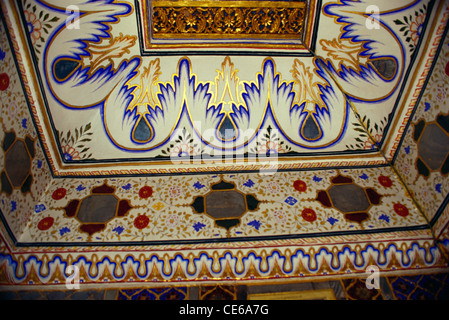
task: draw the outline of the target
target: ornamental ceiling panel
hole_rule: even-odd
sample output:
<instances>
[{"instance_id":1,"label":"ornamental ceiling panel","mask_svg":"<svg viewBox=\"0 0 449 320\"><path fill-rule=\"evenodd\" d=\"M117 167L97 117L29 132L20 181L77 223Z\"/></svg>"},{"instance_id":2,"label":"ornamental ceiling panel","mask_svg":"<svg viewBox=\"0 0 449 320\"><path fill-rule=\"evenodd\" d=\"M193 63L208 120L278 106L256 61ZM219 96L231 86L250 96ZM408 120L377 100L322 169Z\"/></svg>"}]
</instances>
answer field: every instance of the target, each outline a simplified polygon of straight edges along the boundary
<instances>
[{"instance_id":1,"label":"ornamental ceiling panel","mask_svg":"<svg viewBox=\"0 0 449 320\"><path fill-rule=\"evenodd\" d=\"M0 139L0 285L64 285L70 273L68 267L78 266L83 284L100 285L183 283L276 281L337 278L361 274L374 264L384 273L446 271L449 254L449 187L447 176L449 169L449 105L446 101L449 75L449 1L378 1L375 7L367 1L229 1L137 1L99 0L95 1L13 0L1 2L0 29L0 96L2 105Z\"/></svg>"},{"instance_id":2,"label":"ornamental ceiling panel","mask_svg":"<svg viewBox=\"0 0 449 320\"><path fill-rule=\"evenodd\" d=\"M308 1L304 0L294 1L194 1L140 1L138 18L140 28L142 52L149 55L157 55L161 52L177 54L181 51L194 53L201 49L210 54L211 51L224 52L234 51L239 52L245 51L252 52L274 50L285 53L302 51L308 53L308 48L313 46L312 39L313 29L317 22L318 1Z\"/></svg>"},{"instance_id":3,"label":"ornamental ceiling panel","mask_svg":"<svg viewBox=\"0 0 449 320\"><path fill-rule=\"evenodd\" d=\"M40 0L24 0L15 4L14 28L20 30L18 40L25 59L30 62L24 68L33 97L37 103L32 110L42 143L55 175L99 175L188 171L253 170L276 167L282 169L385 164L384 150L394 153L408 107L402 92L408 92L414 85L414 71L423 67L419 57L425 49L420 43L432 27L426 13L433 8L433 1L404 1L372 6L366 2L296 1L105 1L84 2Z\"/></svg>"}]
</instances>

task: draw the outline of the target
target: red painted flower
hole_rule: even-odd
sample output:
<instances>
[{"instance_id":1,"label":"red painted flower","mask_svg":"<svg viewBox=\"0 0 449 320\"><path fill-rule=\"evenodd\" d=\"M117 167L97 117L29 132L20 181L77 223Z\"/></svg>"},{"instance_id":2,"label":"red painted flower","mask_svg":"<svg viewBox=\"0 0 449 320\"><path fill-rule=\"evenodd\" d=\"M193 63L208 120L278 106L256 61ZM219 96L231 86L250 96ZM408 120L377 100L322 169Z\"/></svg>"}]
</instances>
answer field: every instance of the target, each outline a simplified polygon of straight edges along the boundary
<instances>
[{"instance_id":1,"label":"red painted flower","mask_svg":"<svg viewBox=\"0 0 449 320\"><path fill-rule=\"evenodd\" d=\"M139 195L140 197L145 199L151 196L153 192L153 191L152 187L148 186L143 186L139 191Z\"/></svg>"},{"instance_id":2,"label":"red painted flower","mask_svg":"<svg viewBox=\"0 0 449 320\"><path fill-rule=\"evenodd\" d=\"M449 63L448 61L445 67L445 72L448 77L449 75Z\"/></svg>"},{"instance_id":3,"label":"red painted flower","mask_svg":"<svg viewBox=\"0 0 449 320\"><path fill-rule=\"evenodd\" d=\"M307 186L305 182L301 180L296 180L293 184L294 187L297 191L302 192L306 191L307 190Z\"/></svg>"},{"instance_id":4,"label":"red painted flower","mask_svg":"<svg viewBox=\"0 0 449 320\"><path fill-rule=\"evenodd\" d=\"M387 187L387 188L392 186L393 182L392 181L389 177L381 175L381 176L378 177L379 184L380 183L383 187Z\"/></svg>"},{"instance_id":5,"label":"red painted flower","mask_svg":"<svg viewBox=\"0 0 449 320\"><path fill-rule=\"evenodd\" d=\"M149 218L147 216L143 215L140 215L136 217L134 221L134 226L138 229L142 229L146 227L149 223Z\"/></svg>"},{"instance_id":6,"label":"red painted flower","mask_svg":"<svg viewBox=\"0 0 449 320\"><path fill-rule=\"evenodd\" d=\"M0 91L5 91L9 86L10 81L9 78L8 74L4 73L1 73L0 76Z\"/></svg>"},{"instance_id":7,"label":"red painted flower","mask_svg":"<svg viewBox=\"0 0 449 320\"><path fill-rule=\"evenodd\" d=\"M317 217L315 211L313 209L307 208L303 210L301 216L302 214L303 219L309 222L311 222L315 221Z\"/></svg>"},{"instance_id":8,"label":"red painted flower","mask_svg":"<svg viewBox=\"0 0 449 320\"><path fill-rule=\"evenodd\" d=\"M64 188L59 188L57 189L53 192L52 197L55 200L59 200L65 197L65 196L67 192L68 191Z\"/></svg>"},{"instance_id":9,"label":"red painted flower","mask_svg":"<svg viewBox=\"0 0 449 320\"><path fill-rule=\"evenodd\" d=\"M406 206L402 205L404 204L396 203L398 204L394 204L394 211L399 215L403 217L407 216L409 213L409 211Z\"/></svg>"},{"instance_id":10,"label":"red painted flower","mask_svg":"<svg viewBox=\"0 0 449 320\"><path fill-rule=\"evenodd\" d=\"M38 224L38 229L44 231L44 230L48 230L53 224L54 222L54 218L50 217L45 217L47 218L43 218Z\"/></svg>"}]
</instances>

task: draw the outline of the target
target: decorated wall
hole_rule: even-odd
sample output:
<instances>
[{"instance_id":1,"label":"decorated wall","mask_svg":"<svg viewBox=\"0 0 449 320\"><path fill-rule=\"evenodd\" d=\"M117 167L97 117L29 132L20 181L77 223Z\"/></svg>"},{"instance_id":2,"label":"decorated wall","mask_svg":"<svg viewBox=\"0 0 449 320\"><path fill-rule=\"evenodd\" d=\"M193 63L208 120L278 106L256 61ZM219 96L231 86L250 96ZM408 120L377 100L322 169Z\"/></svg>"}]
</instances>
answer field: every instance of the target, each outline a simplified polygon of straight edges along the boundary
<instances>
[{"instance_id":1,"label":"decorated wall","mask_svg":"<svg viewBox=\"0 0 449 320\"><path fill-rule=\"evenodd\" d=\"M419 102L413 112L394 162L395 166L426 218L432 226L436 237L447 252L448 245L447 236L448 210L447 206L448 198L448 153L447 149L449 145L447 119L449 109L447 96L449 76L449 37L441 30L442 39L439 50L431 69L431 74L419 95Z\"/></svg>"},{"instance_id":2,"label":"decorated wall","mask_svg":"<svg viewBox=\"0 0 449 320\"><path fill-rule=\"evenodd\" d=\"M242 285L275 281L297 282L364 277L368 267L374 265L386 276L447 272L448 233L447 184L449 134L447 105L449 43L448 30L449 9L447 1L382 1L374 7L366 1L124 1L102 0L89 2L24 0L2 2L0 46L1 148L1 209L0 284L9 290L32 289L40 285L64 290L72 266L77 267L81 283L90 288L174 284L189 286L236 281Z\"/></svg>"}]
</instances>

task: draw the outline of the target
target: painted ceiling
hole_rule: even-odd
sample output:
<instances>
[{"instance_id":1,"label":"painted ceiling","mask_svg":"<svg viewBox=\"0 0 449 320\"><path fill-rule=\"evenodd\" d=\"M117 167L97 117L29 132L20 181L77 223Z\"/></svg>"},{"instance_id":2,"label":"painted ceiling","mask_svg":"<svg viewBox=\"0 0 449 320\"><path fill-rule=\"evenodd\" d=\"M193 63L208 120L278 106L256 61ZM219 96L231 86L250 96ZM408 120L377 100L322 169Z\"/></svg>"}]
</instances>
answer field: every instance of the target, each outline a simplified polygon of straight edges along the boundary
<instances>
[{"instance_id":1,"label":"painted ceiling","mask_svg":"<svg viewBox=\"0 0 449 320\"><path fill-rule=\"evenodd\" d=\"M129 283L168 281L255 280L362 273L373 263L386 272L447 269L448 250L449 138L449 72L448 1L412 0L394 1L304 0L290 1L126 0L71 1L51 0L2 1L0 52L1 136L1 229L0 282L10 285L65 283L68 265L79 265L84 283L112 282Z\"/></svg>"},{"instance_id":2,"label":"painted ceiling","mask_svg":"<svg viewBox=\"0 0 449 320\"><path fill-rule=\"evenodd\" d=\"M400 95L414 87L413 70L419 66L418 52L428 24L425 13L433 8L433 3L404 1L373 8L363 1L337 4L318 1L144 1L111 3L104 1L65 5L59 1L19 2L21 26L30 30L23 44L31 49L29 71L35 85L36 101L40 101L33 115L39 125L42 143L56 175L91 175L135 172L144 173L156 172L238 170L273 164L286 168L335 166L344 161L361 164L386 163L380 149L389 155L394 153L407 110L407 95Z\"/></svg>"}]
</instances>

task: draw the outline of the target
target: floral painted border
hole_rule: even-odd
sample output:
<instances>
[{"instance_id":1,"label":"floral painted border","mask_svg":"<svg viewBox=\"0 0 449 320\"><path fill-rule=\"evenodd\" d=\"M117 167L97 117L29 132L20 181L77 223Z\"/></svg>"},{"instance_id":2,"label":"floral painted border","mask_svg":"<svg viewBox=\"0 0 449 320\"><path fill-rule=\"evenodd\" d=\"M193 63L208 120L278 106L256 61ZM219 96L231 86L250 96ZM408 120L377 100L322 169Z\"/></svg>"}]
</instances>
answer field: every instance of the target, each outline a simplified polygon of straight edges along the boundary
<instances>
[{"instance_id":1,"label":"floral painted border","mask_svg":"<svg viewBox=\"0 0 449 320\"><path fill-rule=\"evenodd\" d=\"M359 236L341 236L328 238L272 241L218 245L213 247L201 245L162 248L150 247L143 251L135 247L108 250L77 250L61 253L57 248L50 252L42 252L38 249L31 252L25 248L26 253L15 252L13 254L3 251L0 255L0 284L5 285L28 286L43 284L55 286L65 286L70 280L67 266L78 266L80 285L89 284L104 286L118 284L161 283L165 281L175 281L179 284L186 284L198 282L254 281L272 279L282 280L297 279L323 279L365 274L368 266L375 265L384 273L406 272L411 273L426 270L437 272L447 268L428 231L416 231L394 234Z\"/></svg>"},{"instance_id":2,"label":"floral painted border","mask_svg":"<svg viewBox=\"0 0 449 320\"><path fill-rule=\"evenodd\" d=\"M228 239L236 240L247 237L262 239L267 236L272 237L292 236L311 235L348 231L362 233L368 230L391 228L413 228L426 225L426 221L409 198L401 183L389 167L379 168L321 170L306 172L280 172L270 175L251 173L174 176L166 177L129 177L102 179L68 179L56 180L47 187L45 194L36 205L33 216L29 220L26 232L21 235L21 241L29 243L57 243L66 245L72 242L83 243L112 243L117 241L174 243L193 240L198 241L224 241ZM72 206L89 196L97 188L105 184L115 189L117 198L127 200L132 208L127 216L112 219L105 224L105 228L91 235L81 232L81 222L67 212L73 212ZM236 224L226 229L212 217L200 211L195 203L197 198L203 199L211 193L214 185L221 181L234 185L237 192L246 197L247 208L245 212L234 219ZM347 214L321 200L319 191L326 191L336 184L340 176L366 191L372 204L366 212L364 222L347 220Z\"/></svg>"}]
</instances>

